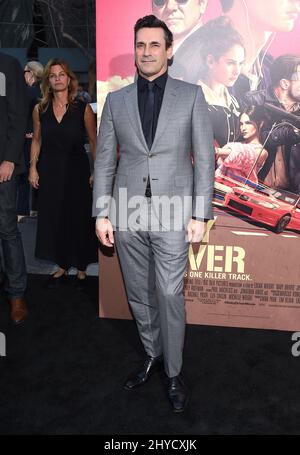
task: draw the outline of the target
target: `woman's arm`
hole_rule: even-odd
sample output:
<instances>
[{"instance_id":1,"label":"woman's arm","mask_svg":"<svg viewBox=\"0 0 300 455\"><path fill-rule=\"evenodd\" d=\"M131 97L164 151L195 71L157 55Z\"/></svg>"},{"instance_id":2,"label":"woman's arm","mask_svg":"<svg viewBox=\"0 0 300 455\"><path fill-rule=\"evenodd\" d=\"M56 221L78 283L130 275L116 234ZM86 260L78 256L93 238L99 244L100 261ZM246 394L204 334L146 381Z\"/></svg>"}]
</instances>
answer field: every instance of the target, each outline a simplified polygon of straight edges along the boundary
<instances>
[{"instance_id":1,"label":"woman's arm","mask_svg":"<svg viewBox=\"0 0 300 455\"><path fill-rule=\"evenodd\" d=\"M218 158L220 158L224 159L228 157L232 151L232 149L227 145L226 145L221 148L216 148L216 154Z\"/></svg>"},{"instance_id":2,"label":"woman's arm","mask_svg":"<svg viewBox=\"0 0 300 455\"><path fill-rule=\"evenodd\" d=\"M84 120L85 127L87 132L90 146L91 153L93 160L94 161L95 161L96 155L96 126L95 117L92 108L88 104L85 109Z\"/></svg>"}]
</instances>

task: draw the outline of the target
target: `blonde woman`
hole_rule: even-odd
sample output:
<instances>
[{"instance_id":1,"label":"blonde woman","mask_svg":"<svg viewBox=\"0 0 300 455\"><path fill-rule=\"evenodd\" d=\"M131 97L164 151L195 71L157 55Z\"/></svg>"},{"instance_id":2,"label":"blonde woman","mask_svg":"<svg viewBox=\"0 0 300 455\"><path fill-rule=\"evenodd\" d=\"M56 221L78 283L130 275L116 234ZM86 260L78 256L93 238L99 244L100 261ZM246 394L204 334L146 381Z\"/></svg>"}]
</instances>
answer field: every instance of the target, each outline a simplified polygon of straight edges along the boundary
<instances>
[{"instance_id":1,"label":"blonde woman","mask_svg":"<svg viewBox=\"0 0 300 455\"><path fill-rule=\"evenodd\" d=\"M38 223L35 255L39 258L50 260L58 264L58 270L48 279L48 287L52 287L65 282L68 269L73 266L77 268L77 284L81 288L86 281L86 268L88 264L97 261L97 245L91 213L92 197L90 184L91 180L89 162L84 146L85 133L87 133L93 158L95 157L96 137L96 126L93 112L90 106L81 101L76 99L78 81L66 62L58 59L51 59L46 66L41 86L43 96L41 102L35 106L33 114L33 137L31 151L31 160L29 180L32 186L39 189L38 204Z\"/></svg>"}]
</instances>

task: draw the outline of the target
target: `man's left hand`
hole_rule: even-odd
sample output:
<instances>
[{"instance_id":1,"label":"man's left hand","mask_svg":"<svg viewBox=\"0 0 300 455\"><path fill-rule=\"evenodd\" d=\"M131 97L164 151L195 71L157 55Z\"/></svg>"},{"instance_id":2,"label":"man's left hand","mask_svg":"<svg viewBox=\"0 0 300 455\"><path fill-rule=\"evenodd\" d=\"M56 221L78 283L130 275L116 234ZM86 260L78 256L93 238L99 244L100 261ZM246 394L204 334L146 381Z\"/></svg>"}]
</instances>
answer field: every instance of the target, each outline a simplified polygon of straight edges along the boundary
<instances>
[{"instance_id":1,"label":"man's left hand","mask_svg":"<svg viewBox=\"0 0 300 455\"><path fill-rule=\"evenodd\" d=\"M12 162L8 161L3 161L0 166L0 183L3 183L8 181L11 179L15 166L16 165Z\"/></svg>"},{"instance_id":2,"label":"man's left hand","mask_svg":"<svg viewBox=\"0 0 300 455\"><path fill-rule=\"evenodd\" d=\"M191 219L188 224L187 228L188 240L191 243L200 243L203 238L205 234L206 230L206 222L197 220Z\"/></svg>"}]
</instances>

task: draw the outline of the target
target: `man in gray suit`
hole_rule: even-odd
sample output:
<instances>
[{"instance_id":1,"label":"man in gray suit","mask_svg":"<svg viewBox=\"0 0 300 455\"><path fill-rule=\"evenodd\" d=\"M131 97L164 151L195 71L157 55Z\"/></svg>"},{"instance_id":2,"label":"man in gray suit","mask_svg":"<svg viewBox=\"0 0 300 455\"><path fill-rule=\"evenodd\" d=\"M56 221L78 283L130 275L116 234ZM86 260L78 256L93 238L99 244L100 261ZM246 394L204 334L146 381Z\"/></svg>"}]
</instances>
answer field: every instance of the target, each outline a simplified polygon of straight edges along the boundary
<instances>
[{"instance_id":1,"label":"man in gray suit","mask_svg":"<svg viewBox=\"0 0 300 455\"><path fill-rule=\"evenodd\" d=\"M125 384L125 389L130 390L145 383L152 374L164 364L168 385L167 392L174 412L182 412L189 396L181 373L185 326L185 311L183 293L183 279L188 257L189 242L199 242L203 236L207 219L212 218L211 202L214 177L214 158L213 137L206 104L200 87L170 78L167 73L168 60L172 57L172 34L164 22L151 15L138 20L135 26L135 61L139 76L135 83L108 95L102 115L98 140L94 176L94 214L97 218L96 233L102 244L112 248L115 239L125 283L129 303L137 323L140 337L147 355L143 366L130 376ZM117 146L121 156L117 164Z\"/></svg>"}]
</instances>

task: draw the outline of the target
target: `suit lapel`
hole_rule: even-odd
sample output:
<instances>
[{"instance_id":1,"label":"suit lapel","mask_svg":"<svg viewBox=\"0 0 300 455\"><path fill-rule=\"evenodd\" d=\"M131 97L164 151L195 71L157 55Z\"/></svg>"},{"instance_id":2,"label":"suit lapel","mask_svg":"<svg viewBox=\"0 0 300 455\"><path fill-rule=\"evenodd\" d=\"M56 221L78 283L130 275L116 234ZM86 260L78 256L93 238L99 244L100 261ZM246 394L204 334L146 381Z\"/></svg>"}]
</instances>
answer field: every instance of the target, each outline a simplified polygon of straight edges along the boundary
<instances>
[{"instance_id":1,"label":"suit lapel","mask_svg":"<svg viewBox=\"0 0 300 455\"><path fill-rule=\"evenodd\" d=\"M153 148L163 133L168 124L169 119L174 109L176 101L177 89L178 84L176 80L168 77L162 104L160 112L155 137L151 149ZM143 133L138 106L137 83L135 83L128 87L124 95L125 104L127 109L130 122L136 134L144 148L148 151L148 147Z\"/></svg>"},{"instance_id":2,"label":"suit lapel","mask_svg":"<svg viewBox=\"0 0 300 455\"><path fill-rule=\"evenodd\" d=\"M132 84L134 85L129 86L127 90L124 95L124 99L128 114L131 125L137 136L145 149L148 150L147 144L143 132L141 122L138 105L137 87L137 83Z\"/></svg>"},{"instance_id":3,"label":"suit lapel","mask_svg":"<svg viewBox=\"0 0 300 455\"><path fill-rule=\"evenodd\" d=\"M177 89L178 84L176 80L168 77L166 85L162 104L159 116L158 121L156 132L152 146L153 149L160 137L163 133L169 122L169 119L174 111L176 101Z\"/></svg>"}]
</instances>

